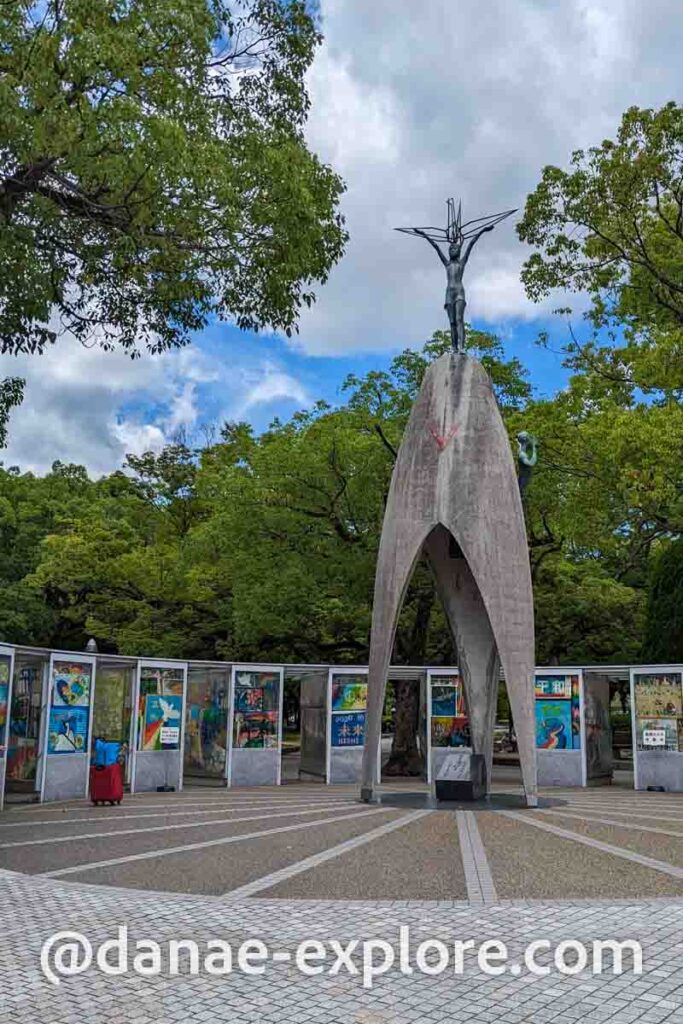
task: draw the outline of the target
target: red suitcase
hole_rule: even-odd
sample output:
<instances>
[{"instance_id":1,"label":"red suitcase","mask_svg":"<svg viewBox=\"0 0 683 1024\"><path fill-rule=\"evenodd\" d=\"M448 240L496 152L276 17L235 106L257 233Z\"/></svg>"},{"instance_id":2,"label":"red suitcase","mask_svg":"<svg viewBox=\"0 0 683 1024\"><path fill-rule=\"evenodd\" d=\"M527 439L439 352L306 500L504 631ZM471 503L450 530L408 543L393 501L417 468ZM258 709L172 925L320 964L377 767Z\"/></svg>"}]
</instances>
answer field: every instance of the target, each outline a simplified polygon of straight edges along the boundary
<instances>
[{"instance_id":1,"label":"red suitcase","mask_svg":"<svg viewBox=\"0 0 683 1024\"><path fill-rule=\"evenodd\" d=\"M119 763L104 767L90 766L90 798L94 805L101 803L120 804L123 797L123 768Z\"/></svg>"}]
</instances>

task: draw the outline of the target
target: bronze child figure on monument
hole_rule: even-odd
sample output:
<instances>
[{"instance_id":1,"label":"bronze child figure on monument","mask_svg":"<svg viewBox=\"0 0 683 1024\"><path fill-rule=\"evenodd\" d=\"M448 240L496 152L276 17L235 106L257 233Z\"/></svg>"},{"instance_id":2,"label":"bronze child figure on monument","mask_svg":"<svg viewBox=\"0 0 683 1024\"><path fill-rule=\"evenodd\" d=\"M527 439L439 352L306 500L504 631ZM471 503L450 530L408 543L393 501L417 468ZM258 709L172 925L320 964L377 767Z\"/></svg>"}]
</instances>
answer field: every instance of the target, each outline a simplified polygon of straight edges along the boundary
<instances>
[{"instance_id":1,"label":"bronze child figure on monument","mask_svg":"<svg viewBox=\"0 0 683 1024\"><path fill-rule=\"evenodd\" d=\"M402 232L412 234L425 238L437 253L446 270L447 284L444 307L449 318L452 346L456 352L464 351L465 343L465 321L464 317L466 302L463 275L474 245L484 233L490 232L501 221L512 215L516 210L505 211L500 214L478 219L462 224L461 202L456 213L454 200L450 198L447 202L448 208L448 225L446 230L432 227L396 228ZM448 243L448 258L439 243ZM467 241L463 254L463 244Z\"/></svg>"}]
</instances>

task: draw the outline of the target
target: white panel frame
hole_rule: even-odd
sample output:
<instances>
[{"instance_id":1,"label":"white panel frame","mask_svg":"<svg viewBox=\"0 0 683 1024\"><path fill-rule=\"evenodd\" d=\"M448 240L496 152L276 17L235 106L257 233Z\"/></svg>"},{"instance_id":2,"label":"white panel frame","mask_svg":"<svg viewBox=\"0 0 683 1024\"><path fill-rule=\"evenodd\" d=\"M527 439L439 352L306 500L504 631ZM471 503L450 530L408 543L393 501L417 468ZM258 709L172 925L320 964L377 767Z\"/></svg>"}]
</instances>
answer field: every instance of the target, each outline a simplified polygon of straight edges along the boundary
<instances>
[{"instance_id":1,"label":"white panel frame","mask_svg":"<svg viewBox=\"0 0 683 1024\"><path fill-rule=\"evenodd\" d=\"M6 719L2 736L0 736L0 743L3 749L3 757L5 769L2 781L2 788L0 791L0 810L4 809L4 802L7 772L9 730L11 715L15 654L14 648L6 645L0 645L0 656L10 658L7 703Z\"/></svg>"},{"instance_id":2,"label":"white panel frame","mask_svg":"<svg viewBox=\"0 0 683 1024\"><path fill-rule=\"evenodd\" d=\"M138 750L139 730L139 704L141 675L143 667L163 669L181 669L183 673L183 698L180 728L180 737L178 751L180 758L180 763L178 779L178 792L182 791L183 783L185 724L187 697L188 662L166 661L149 658L138 658L137 663L134 690L133 719L133 744L131 754L130 793L135 793L136 766ZM166 753L162 751L153 752L149 751L145 753Z\"/></svg>"},{"instance_id":3,"label":"white panel frame","mask_svg":"<svg viewBox=\"0 0 683 1024\"><path fill-rule=\"evenodd\" d=\"M38 744L36 779L39 783L34 791L38 793L40 803L44 803L44 790L47 760L47 754L51 692L50 654L42 663L41 696L41 713Z\"/></svg>"},{"instance_id":4,"label":"white panel frame","mask_svg":"<svg viewBox=\"0 0 683 1024\"><path fill-rule=\"evenodd\" d=\"M233 731L234 727L234 700L236 676L238 672L257 672L277 673L279 678L278 721L277 744L277 764L276 785L281 785L282 760L282 725L284 678L284 664L260 663L253 664L243 663L234 663L231 668L228 725L229 729L228 744L228 754L227 785L229 789L232 785L232 767L234 747Z\"/></svg>"},{"instance_id":5,"label":"white panel frame","mask_svg":"<svg viewBox=\"0 0 683 1024\"><path fill-rule=\"evenodd\" d=\"M678 674L681 678L681 683L683 687L683 665L679 664L669 665L641 665L631 666L629 670L630 693L633 758L634 790L640 790L639 767L639 754L637 740L637 712L635 698L635 676L647 674ZM679 749L678 754L682 753Z\"/></svg>"},{"instance_id":6,"label":"white panel frame","mask_svg":"<svg viewBox=\"0 0 683 1024\"><path fill-rule=\"evenodd\" d=\"M327 785L331 785L331 757L332 745L331 741L332 729L332 682L333 676L344 675L364 675L367 683L369 676L369 669L365 667L339 666L330 666L328 670L327 693L326 758L325 781ZM381 738L381 727L377 753L377 777L381 782ZM367 715L367 701L366 703L366 717Z\"/></svg>"},{"instance_id":7,"label":"white panel frame","mask_svg":"<svg viewBox=\"0 0 683 1024\"><path fill-rule=\"evenodd\" d=\"M448 678L457 675L460 680L464 693L464 684L462 675L458 667L445 668L427 669L427 784L431 785L433 781L432 772L432 741L431 737L432 715L432 681L439 678Z\"/></svg>"},{"instance_id":8,"label":"white panel frame","mask_svg":"<svg viewBox=\"0 0 683 1024\"><path fill-rule=\"evenodd\" d=\"M47 686L47 699L42 703L45 708L44 720L41 724L42 742L42 765L40 795L40 802L43 803L47 771L48 758L62 756L58 754L50 754L48 750L49 738L49 725L51 714L54 704L53 670L55 662L66 661L77 664L87 664L91 666L91 684L89 706L87 743L83 754L86 758L85 782L83 795L87 799L89 792L89 767L91 752L97 661L95 656L75 652L51 651L47 668L47 680L44 679L44 693Z\"/></svg>"},{"instance_id":9,"label":"white panel frame","mask_svg":"<svg viewBox=\"0 0 683 1024\"><path fill-rule=\"evenodd\" d=\"M543 667L535 667L534 674L534 715L537 698L535 692L535 681L538 676L551 676L560 677L572 675L577 675L579 679L579 696L581 755L581 788L587 788L587 762L586 739L585 710L584 675L583 668L568 666L557 666ZM578 752L572 750L558 750L552 752L555 754L564 755ZM544 753L536 747L536 742L534 737L534 746L537 756Z\"/></svg>"}]
</instances>

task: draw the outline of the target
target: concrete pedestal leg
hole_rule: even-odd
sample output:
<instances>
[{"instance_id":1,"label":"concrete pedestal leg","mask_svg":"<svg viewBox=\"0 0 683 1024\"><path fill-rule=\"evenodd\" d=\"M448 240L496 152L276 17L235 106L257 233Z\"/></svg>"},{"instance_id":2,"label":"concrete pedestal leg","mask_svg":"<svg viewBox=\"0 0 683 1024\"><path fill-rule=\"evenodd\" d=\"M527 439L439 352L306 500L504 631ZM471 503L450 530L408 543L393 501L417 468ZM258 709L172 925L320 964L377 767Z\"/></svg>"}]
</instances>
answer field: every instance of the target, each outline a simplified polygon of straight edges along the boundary
<instances>
[{"instance_id":1,"label":"concrete pedestal leg","mask_svg":"<svg viewBox=\"0 0 683 1024\"><path fill-rule=\"evenodd\" d=\"M534 634L532 589L523 511L509 442L488 376L479 363L464 354L448 352L428 368L399 451L386 508L375 583L362 792L363 799L372 800L377 782L377 747L380 741L383 699L397 619L413 566L425 546L458 648L475 748L491 763L499 659L502 664L515 725L527 802L533 807L537 801L533 672L534 668Z\"/></svg>"}]
</instances>

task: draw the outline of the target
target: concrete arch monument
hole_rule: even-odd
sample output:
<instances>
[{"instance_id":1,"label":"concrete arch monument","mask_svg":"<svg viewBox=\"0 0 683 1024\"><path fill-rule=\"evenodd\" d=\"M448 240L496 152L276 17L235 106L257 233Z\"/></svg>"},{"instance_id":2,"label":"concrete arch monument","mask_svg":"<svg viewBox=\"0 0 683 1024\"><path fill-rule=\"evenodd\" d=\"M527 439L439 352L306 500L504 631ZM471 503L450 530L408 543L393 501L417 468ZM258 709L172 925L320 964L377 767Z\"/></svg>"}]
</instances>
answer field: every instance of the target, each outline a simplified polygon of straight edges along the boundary
<instances>
[{"instance_id":1,"label":"concrete arch monument","mask_svg":"<svg viewBox=\"0 0 683 1024\"><path fill-rule=\"evenodd\" d=\"M532 587L522 501L509 441L488 375L481 364L461 350L454 340L454 348L429 366L408 423L395 466L387 503L376 571L369 668L369 685L361 797L367 801L374 799L377 782L377 757L385 686L399 613L415 564L423 552L429 561L457 648L468 708L473 750L485 756L490 780L499 669L503 668L515 726L527 804L537 805L534 693L534 631Z\"/></svg>"}]
</instances>

